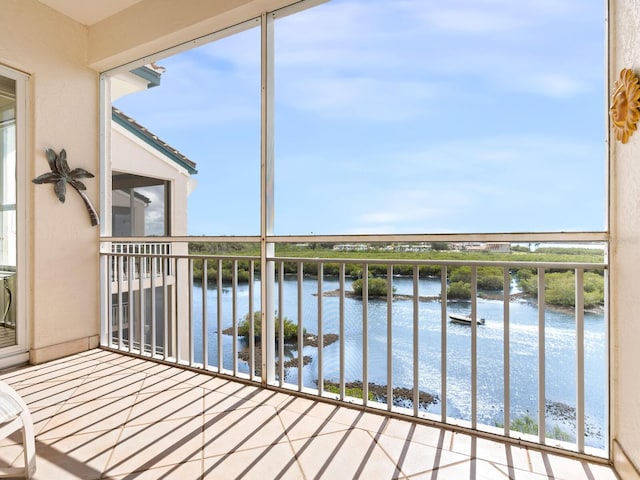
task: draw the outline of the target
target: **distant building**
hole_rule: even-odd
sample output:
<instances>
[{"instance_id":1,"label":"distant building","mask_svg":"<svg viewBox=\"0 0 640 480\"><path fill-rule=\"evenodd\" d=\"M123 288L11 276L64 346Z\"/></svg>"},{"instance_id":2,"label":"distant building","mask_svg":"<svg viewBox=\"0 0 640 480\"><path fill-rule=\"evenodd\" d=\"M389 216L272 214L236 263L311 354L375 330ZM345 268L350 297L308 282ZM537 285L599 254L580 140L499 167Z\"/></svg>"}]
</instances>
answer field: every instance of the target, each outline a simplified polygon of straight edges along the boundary
<instances>
[{"instance_id":1,"label":"distant building","mask_svg":"<svg viewBox=\"0 0 640 480\"><path fill-rule=\"evenodd\" d=\"M492 243L486 243L485 246L487 251L495 252L500 253L511 253L511 244L507 242L494 242Z\"/></svg>"},{"instance_id":2,"label":"distant building","mask_svg":"<svg viewBox=\"0 0 640 480\"><path fill-rule=\"evenodd\" d=\"M367 251L369 247L365 244L338 244L333 246L333 250L336 251Z\"/></svg>"}]
</instances>

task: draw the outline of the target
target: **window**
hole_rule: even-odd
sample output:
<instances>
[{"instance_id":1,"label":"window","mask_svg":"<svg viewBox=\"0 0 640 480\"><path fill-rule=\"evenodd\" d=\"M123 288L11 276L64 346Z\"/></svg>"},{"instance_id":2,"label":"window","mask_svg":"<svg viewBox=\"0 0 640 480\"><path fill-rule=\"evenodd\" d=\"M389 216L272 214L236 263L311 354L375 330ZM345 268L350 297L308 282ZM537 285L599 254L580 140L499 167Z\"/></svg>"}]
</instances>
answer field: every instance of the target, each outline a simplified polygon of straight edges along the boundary
<instances>
[{"instance_id":1,"label":"window","mask_svg":"<svg viewBox=\"0 0 640 480\"><path fill-rule=\"evenodd\" d=\"M169 221L169 182L157 179L130 174L114 172L112 176L112 227L114 236L170 236Z\"/></svg>"}]
</instances>

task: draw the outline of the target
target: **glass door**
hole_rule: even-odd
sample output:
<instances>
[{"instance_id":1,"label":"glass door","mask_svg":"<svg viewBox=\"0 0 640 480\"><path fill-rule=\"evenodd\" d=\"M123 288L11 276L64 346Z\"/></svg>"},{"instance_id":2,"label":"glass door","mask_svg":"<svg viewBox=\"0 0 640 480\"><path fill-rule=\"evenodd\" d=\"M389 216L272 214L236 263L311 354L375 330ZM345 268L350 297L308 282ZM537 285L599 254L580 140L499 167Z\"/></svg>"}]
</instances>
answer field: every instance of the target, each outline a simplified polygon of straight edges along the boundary
<instances>
[{"instance_id":1,"label":"glass door","mask_svg":"<svg viewBox=\"0 0 640 480\"><path fill-rule=\"evenodd\" d=\"M17 142L17 103L16 98L17 80L0 75L0 349L18 345L18 324L16 314L17 233L16 186Z\"/></svg>"}]
</instances>

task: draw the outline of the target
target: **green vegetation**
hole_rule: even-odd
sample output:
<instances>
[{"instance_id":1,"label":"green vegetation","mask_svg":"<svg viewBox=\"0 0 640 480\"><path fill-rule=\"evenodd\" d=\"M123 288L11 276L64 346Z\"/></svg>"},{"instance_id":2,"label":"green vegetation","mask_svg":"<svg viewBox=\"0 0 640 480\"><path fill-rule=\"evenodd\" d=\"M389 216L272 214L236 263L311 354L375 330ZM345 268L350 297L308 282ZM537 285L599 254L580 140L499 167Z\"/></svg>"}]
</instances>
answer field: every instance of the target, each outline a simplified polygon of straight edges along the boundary
<instances>
[{"instance_id":1,"label":"green vegetation","mask_svg":"<svg viewBox=\"0 0 640 480\"><path fill-rule=\"evenodd\" d=\"M284 341L293 341L297 339L298 331L298 326L285 316L283 320L284 326ZM250 316L248 312L238 325L238 335L246 337L250 336ZM261 338L261 311L256 311L253 316L254 320L254 336L257 340ZM279 338L280 323L277 318L277 311L276 313L276 320L275 324L276 336L276 342ZM306 329L303 329L303 334L306 334Z\"/></svg>"},{"instance_id":2,"label":"green vegetation","mask_svg":"<svg viewBox=\"0 0 640 480\"><path fill-rule=\"evenodd\" d=\"M392 251L388 245L374 245L368 251L347 251L333 250L333 244L311 243L302 245L286 244L276 244L276 254L280 257L310 258L302 263L305 275L316 276L318 272L317 258L334 259L401 259L473 261L543 262L604 263L604 252L598 249L560 248L541 247L534 252L523 246L514 246L511 253L448 250L450 246L445 242L431 242L429 251L409 252ZM189 253L198 256L237 256L254 258L237 260L237 282L244 283L249 282L251 266L256 277L260 276L259 243L202 243L194 242L189 244ZM545 299L547 304L568 307L575 307L575 276L572 270L548 270L545 275ZM471 266L453 266L447 268L449 285L447 293L449 299L470 299ZM601 270L584 273L585 308L594 308L604 303L604 276ZM477 267L477 289L482 292L500 292L503 288L503 269L496 267ZM207 263L206 278L210 285L218 282L218 268L223 283L229 283L233 280L234 264L232 260L209 259ZM371 278L369 285L369 297L386 297L386 278L389 266L385 264L368 264L368 273ZM537 295L537 269L515 267L512 272L524 293ZM361 296L362 264L350 263L344 265L345 275L354 279L354 291ZM442 269L441 265L421 265L418 270L421 277L440 277ZM284 274L297 274L300 262L276 262L276 274L282 268ZM195 282L200 282L205 275L202 259L195 259L193 265ZM413 275L413 265L393 265L393 275ZM324 263L323 268L324 275L331 276L340 274L339 263Z\"/></svg>"},{"instance_id":3,"label":"green vegetation","mask_svg":"<svg viewBox=\"0 0 640 480\"><path fill-rule=\"evenodd\" d=\"M455 300L466 300L471 298L471 288L469 283L462 281L458 281L450 284L447 290L447 298Z\"/></svg>"},{"instance_id":4,"label":"green vegetation","mask_svg":"<svg viewBox=\"0 0 640 480\"><path fill-rule=\"evenodd\" d=\"M386 297L387 293L388 283L386 279L380 278L368 278L368 294L369 298ZM363 291L363 279L358 279L352 282L352 287L354 292L357 296L362 297ZM396 289L393 287L393 293Z\"/></svg>"},{"instance_id":5,"label":"green vegetation","mask_svg":"<svg viewBox=\"0 0 640 480\"><path fill-rule=\"evenodd\" d=\"M525 434L538 435L538 424L530 415L524 415L524 416L513 419L510 425L511 430L518 431ZM573 441L573 438L569 434L565 432L556 425L552 430L546 432L546 437L562 441L569 442ZM495 422L495 425L500 428L504 428L504 423L499 422Z\"/></svg>"},{"instance_id":6,"label":"green vegetation","mask_svg":"<svg viewBox=\"0 0 640 480\"><path fill-rule=\"evenodd\" d=\"M356 387L345 387L345 395L350 397L363 399L363 389ZM338 394L340 393L339 385L327 382L324 386L325 391L329 393ZM375 395L370 390L368 393L368 399L371 401L375 401Z\"/></svg>"},{"instance_id":7,"label":"green vegetation","mask_svg":"<svg viewBox=\"0 0 640 480\"><path fill-rule=\"evenodd\" d=\"M562 272L551 272L545 274L545 300L547 304L565 307L575 307L575 274L572 270ZM584 272L584 304L585 308L592 308L604 304L604 279L601 272ZM534 295L538 295L538 274L528 269L522 269L517 272L517 278L519 286L525 292Z\"/></svg>"}]
</instances>

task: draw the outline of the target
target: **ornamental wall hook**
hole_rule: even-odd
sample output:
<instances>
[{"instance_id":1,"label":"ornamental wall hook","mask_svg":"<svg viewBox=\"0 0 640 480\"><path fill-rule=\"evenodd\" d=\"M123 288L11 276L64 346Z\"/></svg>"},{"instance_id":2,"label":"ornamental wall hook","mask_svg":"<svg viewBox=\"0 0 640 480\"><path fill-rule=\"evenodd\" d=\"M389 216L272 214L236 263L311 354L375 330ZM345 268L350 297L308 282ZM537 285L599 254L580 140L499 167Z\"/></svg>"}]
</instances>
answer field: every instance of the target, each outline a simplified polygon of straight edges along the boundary
<instances>
[{"instance_id":1,"label":"ornamental wall hook","mask_svg":"<svg viewBox=\"0 0 640 480\"><path fill-rule=\"evenodd\" d=\"M66 185L69 184L78 192L82 199L89 214L92 226L99 225L99 220L98 215L91 202L84 192L86 186L78 179L83 178L92 178L95 176L83 168L70 169L66 159L67 155L65 149L61 150L59 156L52 148L46 147L45 151L51 171L43 174L32 180L35 184L54 183L54 190L60 202L64 203L66 195Z\"/></svg>"},{"instance_id":2,"label":"ornamental wall hook","mask_svg":"<svg viewBox=\"0 0 640 480\"><path fill-rule=\"evenodd\" d=\"M629 138L637 128L637 123L640 118L640 90L639 79L631 69L622 69L619 78L614 84L614 89L611 100L610 115L613 129L615 133L616 139L626 144Z\"/></svg>"}]
</instances>

